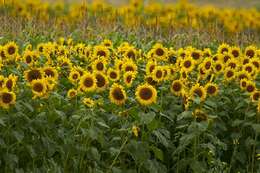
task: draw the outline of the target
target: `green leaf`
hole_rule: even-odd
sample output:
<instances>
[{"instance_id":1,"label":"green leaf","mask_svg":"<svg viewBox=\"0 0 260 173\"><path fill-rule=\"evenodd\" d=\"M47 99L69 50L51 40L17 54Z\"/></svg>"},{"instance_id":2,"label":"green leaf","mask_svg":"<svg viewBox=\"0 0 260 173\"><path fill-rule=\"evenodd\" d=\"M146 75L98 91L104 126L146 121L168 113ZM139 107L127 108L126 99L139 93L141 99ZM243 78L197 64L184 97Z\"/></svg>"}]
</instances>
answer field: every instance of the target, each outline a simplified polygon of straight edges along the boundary
<instances>
[{"instance_id":1,"label":"green leaf","mask_svg":"<svg viewBox=\"0 0 260 173\"><path fill-rule=\"evenodd\" d=\"M166 147L170 146L169 145L169 142L167 138L158 130L154 131L153 132L153 133L158 139L161 144L162 144Z\"/></svg>"},{"instance_id":2,"label":"green leaf","mask_svg":"<svg viewBox=\"0 0 260 173\"><path fill-rule=\"evenodd\" d=\"M156 158L162 161L164 160L164 158L163 151L160 149L154 146L152 146L150 147L153 152L154 153Z\"/></svg>"},{"instance_id":3,"label":"green leaf","mask_svg":"<svg viewBox=\"0 0 260 173\"><path fill-rule=\"evenodd\" d=\"M13 131L13 134L15 138L16 138L18 142L21 142L23 140L24 136L23 132Z\"/></svg>"},{"instance_id":4,"label":"green leaf","mask_svg":"<svg viewBox=\"0 0 260 173\"><path fill-rule=\"evenodd\" d=\"M139 113L141 123L144 124L149 124L151 122L153 122L151 121L155 118L156 114L153 112L146 113L140 112L142 113Z\"/></svg>"}]
</instances>

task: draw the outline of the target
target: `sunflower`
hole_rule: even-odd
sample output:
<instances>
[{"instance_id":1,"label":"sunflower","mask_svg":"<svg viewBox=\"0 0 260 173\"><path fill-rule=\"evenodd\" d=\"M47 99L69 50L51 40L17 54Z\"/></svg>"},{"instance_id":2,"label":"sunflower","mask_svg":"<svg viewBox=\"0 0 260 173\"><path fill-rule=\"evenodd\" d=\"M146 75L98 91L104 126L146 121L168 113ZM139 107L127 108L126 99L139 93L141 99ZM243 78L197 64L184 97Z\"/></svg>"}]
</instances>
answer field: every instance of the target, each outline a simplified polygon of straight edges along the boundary
<instances>
[{"instance_id":1,"label":"sunflower","mask_svg":"<svg viewBox=\"0 0 260 173\"><path fill-rule=\"evenodd\" d=\"M230 53L224 53L223 56L221 56L223 62L226 63L231 59L234 59L233 55Z\"/></svg>"},{"instance_id":2,"label":"sunflower","mask_svg":"<svg viewBox=\"0 0 260 173\"><path fill-rule=\"evenodd\" d=\"M191 91L191 95L193 99L197 96L198 97L199 97L201 101L204 101L206 99L207 93L205 90L206 89L202 86L199 86L201 85L197 83L197 85L196 83L193 87L192 85Z\"/></svg>"},{"instance_id":3,"label":"sunflower","mask_svg":"<svg viewBox=\"0 0 260 173\"><path fill-rule=\"evenodd\" d=\"M95 60L92 62L92 69L95 71L104 72L106 69L106 62L104 58L99 58Z\"/></svg>"},{"instance_id":4,"label":"sunflower","mask_svg":"<svg viewBox=\"0 0 260 173\"><path fill-rule=\"evenodd\" d=\"M194 67L195 62L192 57L186 57L186 58L182 60L181 65L181 69L184 71L188 73L192 71Z\"/></svg>"},{"instance_id":5,"label":"sunflower","mask_svg":"<svg viewBox=\"0 0 260 173\"><path fill-rule=\"evenodd\" d=\"M208 95L213 96L217 95L218 91L218 87L217 84L213 83L207 83L205 87L205 89Z\"/></svg>"},{"instance_id":6,"label":"sunflower","mask_svg":"<svg viewBox=\"0 0 260 173\"><path fill-rule=\"evenodd\" d=\"M171 88L170 89L172 93L178 96L181 96L183 92L184 88L184 84L180 81L182 80L174 80L171 84Z\"/></svg>"},{"instance_id":7,"label":"sunflower","mask_svg":"<svg viewBox=\"0 0 260 173\"><path fill-rule=\"evenodd\" d=\"M58 71L53 67L44 67L43 70L45 77L50 78L52 78L56 80L58 79Z\"/></svg>"},{"instance_id":8,"label":"sunflower","mask_svg":"<svg viewBox=\"0 0 260 173\"><path fill-rule=\"evenodd\" d=\"M25 51L22 58L23 62L30 66L33 66L34 65L34 61L33 57L34 55L32 51Z\"/></svg>"},{"instance_id":9,"label":"sunflower","mask_svg":"<svg viewBox=\"0 0 260 173\"><path fill-rule=\"evenodd\" d=\"M146 65L146 75L150 75L153 71L157 65L156 61L150 60L149 60Z\"/></svg>"},{"instance_id":10,"label":"sunflower","mask_svg":"<svg viewBox=\"0 0 260 173\"><path fill-rule=\"evenodd\" d=\"M165 48L162 44L158 43L156 43L153 47L151 51L153 53L153 57L160 60L166 60L167 58L167 53L168 55L167 50L168 52L167 48Z\"/></svg>"},{"instance_id":11,"label":"sunflower","mask_svg":"<svg viewBox=\"0 0 260 173\"><path fill-rule=\"evenodd\" d=\"M107 70L107 75L109 79L110 80L114 82L118 81L120 78L120 74L119 70L114 69L110 68Z\"/></svg>"},{"instance_id":12,"label":"sunflower","mask_svg":"<svg viewBox=\"0 0 260 173\"><path fill-rule=\"evenodd\" d=\"M226 67L229 67L233 69L237 69L240 65L239 61L237 59L233 58L232 58L228 60L226 64Z\"/></svg>"},{"instance_id":13,"label":"sunflower","mask_svg":"<svg viewBox=\"0 0 260 173\"><path fill-rule=\"evenodd\" d=\"M208 119L208 115L200 109L195 109L194 113L193 111L192 113L193 117L197 120L196 121L200 122L203 121L207 121Z\"/></svg>"},{"instance_id":14,"label":"sunflower","mask_svg":"<svg viewBox=\"0 0 260 173\"><path fill-rule=\"evenodd\" d=\"M157 97L157 91L152 85L146 84L142 84L144 85L139 85L136 89L135 95L137 100L140 104L145 106L149 105L153 103L156 103Z\"/></svg>"},{"instance_id":15,"label":"sunflower","mask_svg":"<svg viewBox=\"0 0 260 173\"><path fill-rule=\"evenodd\" d=\"M240 86L241 90L246 90L248 79L241 79L240 82Z\"/></svg>"},{"instance_id":16,"label":"sunflower","mask_svg":"<svg viewBox=\"0 0 260 173\"><path fill-rule=\"evenodd\" d=\"M5 79L4 86L10 91L12 91L16 85L16 84L18 77L12 74L8 76L9 77Z\"/></svg>"},{"instance_id":17,"label":"sunflower","mask_svg":"<svg viewBox=\"0 0 260 173\"><path fill-rule=\"evenodd\" d=\"M258 102L260 99L260 91L255 91L251 93L250 92L250 97L253 102Z\"/></svg>"},{"instance_id":18,"label":"sunflower","mask_svg":"<svg viewBox=\"0 0 260 173\"><path fill-rule=\"evenodd\" d=\"M203 53L202 51L203 57L208 58L206 57L211 57L212 56L211 49L210 48L207 48L203 49Z\"/></svg>"},{"instance_id":19,"label":"sunflower","mask_svg":"<svg viewBox=\"0 0 260 173\"><path fill-rule=\"evenodd\" d=\"M0 45L0 57L2 61L5 61L7 59L7 55L6 55L4 47Z\"/></svg>"},{"instance_id":20,"label":"sunflower","mask_svg":"<svg viewBox=\"0 0 260 173\"><path fill-rule=\"evenodd\" d=\"M161 66L156 66L151 75L152 75L154 81L159 82L163 81L164 79L164 68Z\"/></svg>"},{"instance_id":21,"label":"sunflower","mask_svg":"<svg viewBox=\"0 0 260 173\"><path fill-rule=\"evenodd\" d=\"M219 73L223 72L224 67L225 65L221 62L219 61L215 63L214 66L214 70L216 74L221 74Z\"/></svg>"},{"instance_id":22,"label":"sunflower","mask_svg":"<svg viewBox=\"0 0 260 173\"><path fill-rule=\"evenodd\" d=\"M44 48L45 44L43 43L41 43L37 45L37 49L40 54L43 54L44 50Z\"/></svg>"},{"instance_id":23,"label":"sunflower","mask_svg":"<svg viewBox=\"0 0 260 173\"><path fill-rule=\"evenodd\" d=\"M136 60L138 55L138 52L137 51L134 47L130 46L132 47L128 47L128 48L124 53L124 57L128 58L129 59Z\"/></svg>"},{"instance_id":24,"label":"sunflower","mask_svg":"<svg viewBox=\"0 0 260 173\"><path fill-rule=\"evenodd\" d=\"M236 77L236 73L234 69L230 68L226 68L224 72L224 76L227 81L231 81L232 80Z\"/></svg>"},{"instance_id":25,"label":"sunflower","mask_svg":"<svg viewBox=\"0 0 260 173\"><path fill-rule=\"evenodd\" d=\"M253 93L256 89L255 83L252 81L247 81L246 90L248 93Z\"/></svg>"},{"instance_id":26,"label":"sunflower","mask_svg":"<svg viewBox=\"0 0 260 173\"><path fill-rule=\"evenodd\" d=\"M207 71L211 69L213 64L212 59L208 58L206 58L203 60L202 67L203 69Z\"/></svg>"},{"instance_id":27,"label":"sunflower","mask_svg":"<svg viewBox=\"0 0 260 173\"><path fill-rule=\"evenodd\" d=\"M112 48L113 46L113 44L111 40L107 39L105 39L104 41L103 39L102 45L106 46L104 47Z\"/></svg>"},{"instance_id":28,"label":"sunflower","mask_svg":"<svg viewBox=\"0 0 260 173\"><path fill-rule=\"evenodd\" d=\"M241 51L239 47L231 47L231 52L230 50L231 54L235 57L233 58L239 58L241 54Z\"/></svg>"},{"instance_id":29,"label":"sunflower","mask_svg":"<svg viewBox=\"0 0 260 173\"><path fill-rule=\"evenodd\" d=\"M101 91L105 90L108 85L108 79L106 75L104 73L96 71L95 73L94 71L94 75L96 79L96 83L97 91Z\"/></svg>"},{"instance_id":30,"label":"sunflower","mask_svg":"<svg viewBox=\"0 0 260 173\"><path fill-rule=\"evenodd\" d=\"M253 74L257 72L255 71L257 71L255 66L253 64L249 63L243 66L243 70L247 71L251 76Z\"/></svg>"},{"instance_id":31,"label":"sunflower","mask_svg":"<svg viewBox=\"0 0 260 173\"><path fill-rule=\"evenodd\" d=\"M10 106L11 105L15 104L16 100L16 94L14 92L10 91L3 89L5 90L1 90L0 93L0 106L6 109L8 109Z\"/></svg>"},{"instance_id":32,"label":"sunflower","mask_svg":"<svg viewBox=\"0 0 260 173\"><path fill-rule=\"evenodd\" d=\"M2 75L0 75L0 91L3 87L4 89L5 83L6 78Z\"/></svg>"},{"instance_id":33,"label":"sunflower","mask_svg":"<svg viewBox=\"0 0 260 173\"><path fill-rule=\"evenodd\" d=\"M96 45L98 46L94 46L93 51L93 57L96 58L102 57L106 59L108 59L110 57L110 53L109 49L105 46L101 45Z\"/></svg>"},{"instance_id":34,"label":"sunflower","mask_svg":"<svg viewBox=\"0 0 260 173\"><path fill-rule=\"evenodd\" d=\"M131 87L133 82L136 77L136 73L135 73L131 71L127 72L123 74L123 79L124 83L127 87Z\"/></svg>"},{"instance_id":35,"label":"sunflower","mask_svg":"<svg viewBox=\"0 0 260 173\"><path fill-rule=\"evenodd\" d=\"M126 93L123 87L123 86L120 85L116 83L114 83L111 87L109 93L109 98L111 102L117 105L121 105L124 104L127 98Z\"/></svg>"},{"instance_id":36,"label":"sunflower","mask_svg":"<svg viewBox=\"0 0 260 173\"><path fill-rule=\"evenodd\" d=\"M145 78L146 82L149 84L154 86L157 85L157 82L153 80L153 77L149 75L148 74Z\"/></svg>"},{"instance_id":37,"label":"sunflower","mask_svg":"<svg viewBox=\"0 0 260 173\"><path fill-rule=\"evenodd\" d=\"M115 62L115 69L119 71L123 70L122 69L122 67L124 63L121 59L116 59Z\"/></svg>"},{"instance_id":38,"label":"sunflower","mask_svg":"<svg viewBox=\"0 0 260 173\"><path fill-rule=\"evenodd\" d=\"M228 44L224 43L220 44L222 45L219 45L217 52L220 54L229 53L231 48L230 47Z\"/></svg>"},{"instance_id":39,"label":"sunflower","mask_svg":"<svg viewBox=\"0 0 260 173\"><path fill-rule=\"evenodd\" d=\"M127 62L126 60L122 66L122 70L125 72L132 71L133 72L137 72L137 68L138 68L136 64L131 60L127 60Z\"/></svg>"},{"instance_id":40,"label":"sunflower","mask_svg":"<svg viewBox=\"0 0 260 173\"><path fill-rule=\"evenodd\" d=\"M37 80L33 80L30 85L31 85L31 88L33 93L35 97L33 98L38 97L42 97L46 96L47 90L47 81L44 79L35 79Z\"/></svg>"},{"instance_id":41,"label":"sunflower","mask_svg":"<svg viewBox=\"0 0 260 173\"><path fill-rule=\"evenodd\" d=\"M77 84L77 83L79 80L81 76L79 72L74 69L72 69L69 74L69 78L68 78L71 83L76 84Z\"/></svg>"},{"instance_id":42,"label":"sunflower","mask_svg":"<svg viewBox=\"0 0 260 173\"><path fill-rule=\"evenodd\" d=\"M77 94L77 90L72 88L73 89L71 89L67 92L67 96L69 99L74 98Z\"/></svg>"},{"instance_id":43,"label":"sunflower","mask_svg":"<svg viewBox=\"0 0 260 173\"><path fill-rule=\"evenodd\" d=\"M243 79L247 79L247 80L250 78L250 74L246 71L244 70L240 70L242 71L238 71L236 75L238 80L239 80L239 81Z\"/></svg>"},{"instance_id":44,"label":"sunflower","mask_svg":"<svg viewBox=\"0 0 260 173\"><path fill-rule=\"evenodd\" d=\"M5 51L5 55L10 58L14 58L18 52L18 47L15 42L11 42L7 43L4 47Z\"/></svg>"},{"instance_id":45,"label":"sunflower","mask_svg":"<svg viewBox=\"0 0 260 173\"><path fill-rule=\"evenodd\" d=\"M94 107L95 105L95 101L93 99L89 98L84 98L82 101L84 105L90 108Z\"/></svg>"},{"instance_id":46,"label":"sunflower","mask_svg":"<svg viewBox=\"0 0 260 173\"><path fill-rule=\"evenodd\" d=\"M259 58L251 58L250 61L250 63L254 65L257 71L259 71L260 69L260 63Z\"/></svg>"},{"instance_id":47,"label":"sunflower","mask_svg":"<svg viewBox=\"0 0 260 173\"><path fill-rule=\"evenodd\" d=\"M193 60L195 60L196 63L199 63L202 57L202 51L201 50L193 49L192 48L190 55Z\"/></svg>"},{"instance_id":48,"label":"sunflower","mask_svg":"<svg viewBox=\"0 0 260 173\"><path fill-rule=\"evenodd\" d=\"M256 52L257 48L256 47L251 45L251 46L246 47L245 52L245 56L251 58L257 57L256 56Z\"/></svg>"},{"instance_id":49,"label":"sunflower","mask_svg":"<svg viewBox=\"0 0 260 173\"><path fill-rule=\"evenodd\" d=\"M96 79L94 75L89 73L86 73L81 77L80 82L80 89L85 92L90 92L95 91L96 87Z\"/></svg>"},{"instance_id":50,"label":"sunflower","mask_svg":"<svg viewBox=\"0 0 260 173\"><path fill-rule=\"evenodd\" d=\"M38 79L42 79L44 75L44 74L41 68L34 68L30 69L24 72L24 77L28 82L32 82L34 80Z\"/></svg>"}]
</instances>

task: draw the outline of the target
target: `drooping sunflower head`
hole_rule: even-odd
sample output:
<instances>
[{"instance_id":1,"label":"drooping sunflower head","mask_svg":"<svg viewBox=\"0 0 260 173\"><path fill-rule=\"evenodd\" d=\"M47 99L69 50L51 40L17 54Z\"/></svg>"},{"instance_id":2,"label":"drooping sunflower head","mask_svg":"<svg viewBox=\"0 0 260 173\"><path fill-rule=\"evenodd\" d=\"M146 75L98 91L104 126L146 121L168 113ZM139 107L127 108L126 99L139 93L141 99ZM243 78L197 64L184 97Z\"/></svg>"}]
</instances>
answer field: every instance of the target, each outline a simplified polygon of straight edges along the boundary
<instances>
[{"instance_id":1,"label":"drooping sunflower head","mask_svg":"<svg viewBox=\"0 0 260 173\"><path fill-rule=\"evenodd\" d=\"M80 89L85 92L91 92L95 91L96 87L96 79L94 75L89 73L86 73L81 77L80 82Z\"/></svg>"},{"instance_id":2,"label":"drooping sunflower head","mask_svg":"<svg viewBox=\"0 0 260 173\"><path fill-rule=\"evenodd\" d=\"M127 87L131 87L133 82L136 77L136 73L131 71L129 71L123 74L123 79L124 83Z\"/></svg>"},{"instance_id":3,"label":"drooping sunflower head","mask_svg":"<svg viewBox=\"0 0 260 173\"><path fill-rule=\"evenodd\" d=\"M116 83L114 83L111 87L109 93L109 98L111 102L117 105L123 105L125 102L127 98L126 93L122 85L120 85Z\"/></svg>"},{"instance_id":4,"label":"drooping sunflower head","mask_svg":"<svg viewBox=\"0 0 260 173\"><path fill-rule=\"evenodd\" d=\"M144 85L139 85L136 89L135 95L138 102L142 105L146 106L150 105L154 103L156 103L157 99L157 91L152 85L146 84L142 84Z\"/></svg>"},{"instance_id":5,"label":"drooping sunflower head","mask_svg":"<svg viewBox=\"0 0 260 173\"><path fill-rule=\"evenodd\" d=\"M97 91L101 91L105 90L108 85L108 79L106 75L104 73L100 72L94 72L95 80L96 78L96 83Z\"/></svg>"},{"instance_id":6,"label":"drooping sunflower head","mask_svg":"<svg viewBox=\"0 0 260 173\"><path fill-rule=\"evenodd\" d=\"M207 95L212 96L214 96L218 94L218 88L217 84L213 83L207 83L205 87L205 89L207 93Z\"/></svg>"},{"instance_id":7,"label":"drooping sunflower head","mask_svg":"<svg viewBox=\"0 0 260 173\"><path fill-rule=\"evenodd\" d=\"M171 92L175 95L180 96L182 95L184 88L184 84L180 81L182 80L174 80L171 85L171 89L170 87Z\"/></svg>"},{"instance_id":8,"label":"drooping sunflower head","mask_svg":"<svg viewBox=\"0 0 260 173\"><path fill-rule=\"evenodd\" d=\"M28 82L32 82L33 80L42 79L44 75L44 74L41 68L33 68L31 69L30 69L24 72L24 77Z\"/></svg>"},{"instance_id":9,"label":"drooping sunflower head","mask_svg":"<svg viewBox=\"0 0 260 173\"><path fill-rule=\"evenodd\" d=\"M200 109L196 109L195 112L194 110L192 114L193 116L196 120L196 121L200 122L203 121L207 121L208 120L208 116L205 112Z\"/></svg>"},{"instance_id":10,"label":"drooping sunflower head","mask_svg":"<svg viewBox=\"0 0 260 173\"><path fill-rule=\"evenodd\" d=\"M74 98L77 94L77 90L72 88L73 89L68 90L67 95L68 98L70 99Z\"/></svg>"},{"instance_id":11,"label":"drooping sunflower head","mask_svg":"<svg viewBox=\"0 0 260 173\"><path fill-rule=\"evenodd\" d=\"M1 90L0 93L0 106L3 108L8 109L10 106L11 105L15 104L16 100L16 94L14 92L6 90Z\"/></svg>"},{"instance_id":12,"label":"drooping sunflower head","mask_svg":"<svg viewBox=\"0 0 260 173\"><path fill-rule=\"evenodd\" d=\"M110 81L116 82L117 81L120 79L120 74L119 70L114 69L110 68L109 68L107 72L107 75Z\"/></svg>"},{"instance_id":13,"label":"drooping sunflower head","mask_svg":"<svg viewBox=\"0 0 260 173\"><path fill-rule=\"evenodd\" d=\"M204 101L206 99L207 93L208 92L206 92L204 87L197 83L197 85L196 83L193 87L192 85L191 92L191 96L194 100L195 97L199 97L201 101Z\"/></svg>"},{"instance_id":14,"label":"drooping sunflower head","mask_svg":"<svg viewBox=\"0 0 260 173\"><path fill-rule=\"evenodd\" d=\"M251 58L252 58L256 57L256 53L257 49L256 47L251 45L251 46L246 47L245 52L246 53L244 53L246 57Z\"/></svg>"}]
</instances>

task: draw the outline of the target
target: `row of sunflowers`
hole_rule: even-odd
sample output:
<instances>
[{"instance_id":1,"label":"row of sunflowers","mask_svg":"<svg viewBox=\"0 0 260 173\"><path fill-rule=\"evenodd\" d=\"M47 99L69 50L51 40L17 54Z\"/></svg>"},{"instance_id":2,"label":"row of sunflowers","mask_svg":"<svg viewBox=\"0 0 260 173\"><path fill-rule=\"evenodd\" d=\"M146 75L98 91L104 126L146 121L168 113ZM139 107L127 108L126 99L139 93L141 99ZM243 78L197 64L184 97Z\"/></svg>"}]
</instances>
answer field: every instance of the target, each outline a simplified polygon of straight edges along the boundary
<instances>
[{"instance_id":1,"label":"row of sunflowers","mask_svg":"<svg viewBox=\"0 0 260 173\"><path fill-rule=\"evenodd\" d=\"M46 22L54 20L56 24L61 25L68 24L73 26L78 23L93 19L102 23L111 25L114 23L121 22L126 26L135 28L139 26L145 26L150 27L159 26L170 30L174 29L192 28L200 30L205 30L213 32L218 32L219 29L227 31L229 33L238 33L244 31L259 31L260 27L260 14L258 10L254 8L250 9L245 9L219 8L211 6L197 6L183 0L176 4L170 3L159 3L152 1L132 0L126 4L115 6L105 1L100 0L90 3L85 1L81 2L72 2L68 3L60 2L52 2L37 0L6 0L1 2L0 7L2 14L8 14L15 17L21 17L29 21L33 19L39 21Z\"/></svg>"},{"instance_id":2,"label":"row of sunflowers","mask_svg":"<svg viewBox=\"0 0 260 173\"><path fill-rule=\"evenodd\" d=\"M108 97L111 103L126 108L138 104L143 106L147 106L158 103L158 97L163 97L166 95L172 94L182 99L183 105L187 111L192 104L198 97L202 103L209 97L214 97L224 92L224 87L233 83L240 86L240 92L246 94L250 100L258 106L258 110L260 113L260 94L258 80L258 76L260 69L260 50L256 47L251 45L242 50L238 47L225 44L221 44L215 52L208 48L201 50L190 46L176 50L171 47L168 48L159 43L154 44L151 49L146 52L126 42L121 43L118 47L114 47L112 42L106 39L101 43L96 45L92 45L81 43L74 43L72 39L61 39L55 42L40 43L34 47L30 44L20 47L14 42L8 42L0 47L1 63L2 73L0 77L1 89L0 103L2 108L8 108L15 104L17 96L21 95L25 88L30 89L32 94L32 99L48 99L49 95L56 92L70 100L76 99L79 100L88 107L102 106L104 101L103 97ZM167 92L163 91L162 87L167 87ZM15 73L12 69L16 69Z\"/></svg>"}]
</instances>

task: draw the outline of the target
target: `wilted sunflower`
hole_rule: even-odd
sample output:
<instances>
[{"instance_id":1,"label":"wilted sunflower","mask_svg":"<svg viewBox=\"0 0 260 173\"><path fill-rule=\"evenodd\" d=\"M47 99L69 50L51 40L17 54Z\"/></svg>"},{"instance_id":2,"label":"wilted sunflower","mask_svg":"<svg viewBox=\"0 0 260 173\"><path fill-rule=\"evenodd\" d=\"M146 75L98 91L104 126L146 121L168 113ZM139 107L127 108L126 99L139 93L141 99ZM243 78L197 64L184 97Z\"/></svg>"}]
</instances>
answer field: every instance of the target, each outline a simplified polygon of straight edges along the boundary
<instances>
[{"instance_id":1,"label":"wilted sunflower","mask_svg":"<svg viewBox=\"0 0 260 173\"><path fill-rule=\"evenodd\" d=\"M56 80L58 79L58 71L53 67L44 67L43 70L45 77L50 78L52 78Z\"/></svg>"},{"instance_id":2,"label":"wilted sunflower","mask_svg":"<svg viewBox=\"0 0 260 173\"><path fill-rule=\"evenodd\" d=\"M207 83L205 87L205 89L207 93L209 96L213 96L217 95L218 91L218 87L217 84L213 83Z\"/></svg>"},{"instance_id":3,"label":"wilted sunflower","mask_svg":"<svg viewBox=\"0 0 260 173\"><path fill-rule=\"evenodd\" d=\"M5 51L5 55L10 58L14 58L14 57L18 52L18 47L15 42L11 42L7 43L4 47Z\"/></svg>"},{"instance_id":4,"label":"wilted sunflower","mask_svg":"<svg viewBox=\"0 0 260 173\"><path fill-rule=\"evenodd\" d=\"M118 81L120 78L120 74L119 70L114 69L110 68L109 68L107 72L107 76L109 79L110 80L114 82Z\"/></svg>"},{"instance_id":5,"label":"wilted sunflower","mask_svg":"<svg viewBox=\"0 0 260 173\"><path fill-rule=\"evenodd\" d=\"M81 77L80 82L80 89L84 91L85 92L91 92L95 91L96 87L96 79L94 75L89 73L86 73Z\"/></svg>"},{"instance_id":6,"label":"wilted sunflower","mask_svg":"<svg viewBox=\"0 0 260 173\"><path fill-rule=\"evenodd\" d=\"M31 88L33 93L35 97L33 98L40 97L45 97L47 92L47 81L44 79L35 79L37 80L33 80L30 85L31 85Z\"/></svg>"},{"instance_id":7,"label":"wilted sunflower","mask_svg":"<svg viewBox=\"0 0 260 173\"><path fill-rule=\"evenodd\" d=\"M98 72L94 72L94 75L96 79L96 83L97 91L101 91L105 90L108 85L108 79L106 75L104 73L100 72L96 71Z\"/></svg>"},{"instance_id":8,"label":"wilted sunflower","mask_svg":"<svg viewBox=\"0 0 260 173\"><path fill-rule=\"evenodd\" d=\"M157 91L152 85L146 84L142 84L144 85L139 85L136 89L135 95L137 100L140 104L145 106L149 105L153 103L156 103L157 97Z\"/></svg>"},{"instance_id":9,"label":"wilted sunflower","mask_svg":"<svg viewBox=\"0 0 260 173\"><path fill-rule=\"evenodd\" d=\"M77 90L73 88L71 89L69 89L67 93L67 97L70 99L75 97L77 94Z\"/></svg>"},{"instance_id":10,"label":"wilted sunflower","mask_svg":"<svg viewBox=\"0 0 260 173\"><path fill-rule=\"evenodd\" d=\"M8 109L10 106L11 105L15 104L16 100L16 96L14 92L6 90L1 90L0 93L0 106L6 109Z\"/></svg>"},{"instance_id":11,"label":"wilted sunflower","mask_svg":"<svg viewBox=\"0 0 260 173\"><path fill-rule=\"evenodd\" d=\"M43 69L37 68L34 68L30 69L24 72L24 77L28 82L32 82L34 80L38 79L42 79L44 75L43 71L41 70Z\"/></svg>"},{"instance_id":12,"label":"wilted sunflower","mask_svg":"<svg viewBox=\"0 0 260 173\"><path fill-rule=\"evenodd\" d=\"M116 83L114 83L111 87L109 93L109 98L111 102L117 105L121 105L124 104L127 98L126 93L123 87L123 86L120 85Z\"/></svg>"},{"instance_id":13,"label":"wilted sunflower","mask_svg":"<svg viewBox=\"0 0 260 173\"><path fill-rule=\"evenodd\" d=\"M127 87L131 87L133 82L136 77L136 73L135 73L131 71L124 73L123 78L124 83Z\"/></svg>"},{"instance_id":14,"label":"wilted sunflower","mask_svg":"<svg viewBox=\"0 0 260 173\"><path fill-rule=\"evenodd\" d=\"M182 84L181 80L174 80L171 85L171 89L170 87L172 93L178 96L181 96L184 88L183 82Z\"/></svg>"},{"instance_id":15,"label":"wilted sunflower","mask_svg":"<svg viewBox=\"0 0 260 173\"><path fill-rule=\"evenodd\" d=\"M164 80L164 68L161 66L156 66L152 73L153 80L157 82L160 82Z\"/></svg>"},{"instance_id":16,"label":"wilted sunflower","mask_svg":"<svg viewBox=\"0 0 260 173\"><path fill-rule=\"evenodd\" d=\"M191 91L191 95L193 99L197 96L198 97L199 97L201 101L204 101L206 98L207 92L206 92L204 87L197 83L197 85L196 83L193 87L192 85Z\"/></svg>"},{"instance_id":17,"label":"wilted sunflower","mask_svg":"<svg viewBox=\"0 0 260 173\"><path fill-rule=\"evenodd\" d=\"M94 107L95 105L95 101L93 99L89 98L85 98L81 101L83 101L84 105L90 108Z\"/></svg>"}]
</instances>

